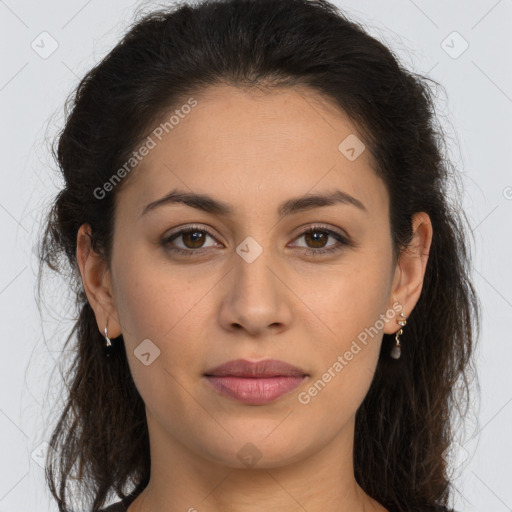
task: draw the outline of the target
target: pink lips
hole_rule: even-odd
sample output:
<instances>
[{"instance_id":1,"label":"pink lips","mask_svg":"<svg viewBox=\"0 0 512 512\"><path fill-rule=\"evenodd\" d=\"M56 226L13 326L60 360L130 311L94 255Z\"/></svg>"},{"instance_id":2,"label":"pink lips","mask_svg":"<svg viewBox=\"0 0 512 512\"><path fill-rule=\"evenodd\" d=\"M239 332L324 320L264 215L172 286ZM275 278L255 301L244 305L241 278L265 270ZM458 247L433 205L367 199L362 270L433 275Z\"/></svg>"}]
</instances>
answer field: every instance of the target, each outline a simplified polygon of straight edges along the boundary
<instances>
[{"instance_id":1,"label":"pink lips","mask_svg":"<svg viewBox=\"0 0 512 512\"><path fill-rule=\"evenodd\" d=\"M217 391L226 396L249 405L263 405L271 402L299 386L307 376L304 370L278 360L265 360L257 362L252 362L247 360L239 359L231 361L207 371L205 375L208 381Z\"/></svg>"}]
</instances>

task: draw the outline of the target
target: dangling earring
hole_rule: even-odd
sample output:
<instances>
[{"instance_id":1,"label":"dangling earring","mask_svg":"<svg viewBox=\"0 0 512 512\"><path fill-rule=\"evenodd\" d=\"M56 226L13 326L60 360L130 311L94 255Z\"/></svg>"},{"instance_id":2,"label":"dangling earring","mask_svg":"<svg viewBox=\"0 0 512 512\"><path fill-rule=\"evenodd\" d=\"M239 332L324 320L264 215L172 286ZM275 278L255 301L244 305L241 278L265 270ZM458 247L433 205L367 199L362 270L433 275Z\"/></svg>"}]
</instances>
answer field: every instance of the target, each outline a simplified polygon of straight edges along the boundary
<instances>
[{"instance_id":1,"label":"dangling earring","mask_svg":"<svg viewBox=\"0 0 512 512\"><path fill-rule=\"evenodd\" d=\"M112 350L112 344L110 339L108 336L107 327L106 325L104 330L105 346L105 353L106 357L110 357Z\"/></svg>"},{"instance_id":2,"label":"dangling earring","mask_svg":"<svg viewBox=\"0 0 512 512\"><path fill-rule=\"evenodd\" d=\"M399 336L403 334L403 329L401 328L397 332L395 336L395 345L392 349L390 354L393 359L399 359L401 355L401 347L400 343ZM404 319L402 320L398 320L397 323L402 326L405 326L407 322L406 319L405 315L401 311L400 316Z\"/></svg>"},{"instance_id":3,"label":"dangling earring","mask_svg":"<svg viewBox=\"0 0 512 512\"><path fill-rule=\"evenodd\" d=\"M105 345L108 347L112 346L111 340L109 339L107 330L107 326L105 326L104 332L104 336L106 341Z\"/></svg>"}]
</instances>

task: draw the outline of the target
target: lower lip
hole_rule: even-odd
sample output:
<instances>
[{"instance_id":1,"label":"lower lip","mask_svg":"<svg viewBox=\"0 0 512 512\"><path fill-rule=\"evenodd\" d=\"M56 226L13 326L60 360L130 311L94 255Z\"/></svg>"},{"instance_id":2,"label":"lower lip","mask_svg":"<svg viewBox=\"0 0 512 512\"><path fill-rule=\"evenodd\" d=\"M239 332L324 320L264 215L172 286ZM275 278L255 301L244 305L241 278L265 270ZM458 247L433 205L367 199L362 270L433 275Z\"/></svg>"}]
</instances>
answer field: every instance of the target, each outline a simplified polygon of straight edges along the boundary
<instances>
[{"instance_id":1,"label":"lower lip","mask_svg":"<svg viewBox=\"0 0 512 512\"><path fill-rule=\"evenodd\" d=\"M306 377L288 376L282 376L263 378L249 378L229 376L205 376L211 385L219 392L224 395L243 403L251 405L263 405L273 401L299 386Z\"/></svg>"}]
</instances>

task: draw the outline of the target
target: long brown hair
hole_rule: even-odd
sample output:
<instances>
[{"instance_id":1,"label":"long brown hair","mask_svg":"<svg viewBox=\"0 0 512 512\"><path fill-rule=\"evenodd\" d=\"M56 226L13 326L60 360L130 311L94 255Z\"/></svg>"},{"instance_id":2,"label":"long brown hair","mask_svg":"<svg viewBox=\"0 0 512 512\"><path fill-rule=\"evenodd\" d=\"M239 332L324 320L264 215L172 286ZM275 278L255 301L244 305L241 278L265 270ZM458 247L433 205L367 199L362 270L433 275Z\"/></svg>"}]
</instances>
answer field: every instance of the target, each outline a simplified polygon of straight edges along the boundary
<instances>
[{"instance_id":1,"label":"long brown hair","mask_svg":"<svg viewBox=\"0 0 512 512\"><path fill-rule=\"evenodd\" d=\"M150 471L149 442L144 405L131 376L121 335L115 342L112 358L103 357L104 339L83 289L76 259L77 230L84 222L92 227L92 247L110 262L115 196L129 177L100 199L96 193L124 163L165 112L196 91L220 83L243 87L280 87L307 86L345 111L364 134L364 142L377 164L375 171L386 185L390 199L390 222L395 258L411 239L411 218L415 212L427 212L433 224L433 238L421 295L404 328L402 357L397 361L388 357L395 338L385 334L374 380L356 415L354 465L357 482L371 496L392 510L435 510L450 498L450 478L445 455L452 441L454 414L464 417L468 410L471 383L475 376L472 356L479 329L480 306L470 278L467 219L447 197L448 186L460 179L446 154L445 137L434 109L433 80L406 70L390 50L333 6L324 0L219 0L165 8L142 16L108 55L85 75L66 105L66 123L52 150L65 183L52 204L40 243L39 291L44 265L66 276L76 300L76 322L66 341L75 357L64 378L69 394L50 441L46 479L61 512L71 511L69 485L73 484L89 510L98 511L113 494L123 498L128 492L140 493L148 483Z\"/></svg>"}]
</instances>

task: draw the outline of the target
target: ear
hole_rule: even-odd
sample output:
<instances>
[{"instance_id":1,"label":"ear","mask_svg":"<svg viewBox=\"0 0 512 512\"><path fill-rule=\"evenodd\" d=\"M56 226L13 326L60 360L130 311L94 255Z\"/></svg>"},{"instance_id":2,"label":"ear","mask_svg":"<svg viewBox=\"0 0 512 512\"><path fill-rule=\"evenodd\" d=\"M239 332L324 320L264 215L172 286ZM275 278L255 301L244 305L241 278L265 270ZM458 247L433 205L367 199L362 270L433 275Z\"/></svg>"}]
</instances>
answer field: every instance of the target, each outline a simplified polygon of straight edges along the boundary
<instances>
[{"instance_id":1,"label":"ear","mask_svg":"<svg viewBox=\"0 0 512 512\"><path fill-rule=\"evenodd\" d=\"M113 293L111 278L111 274L106 260L92 249L91 242L91 227L87 224L83 224L79 229L77 236L77 249L76 256L81 275L85 293L86 293L89 303L94 311L98 328L103 335L105 327L107 325L109 338L116 338L121 334L121 330Z\"/></svg>"},{"instance_id":2,"label":"ear","mask_svg":"<svg viewBox=\"0 0 512 512\"><path fill-rule=\"evenodd\" d=\"M412 222L413 235L409 245L400 255L396 268L393 280L391 295L393 299L392 303L399 302L402 306L401 310L408 317L415 306L420 296L421 292L432 239L433 231L431 220L427 213L420 212L413 215ZM393 322L387 322L383 331L387 334L393 334L401 327Z\"/></svg>"}]
</instances>

